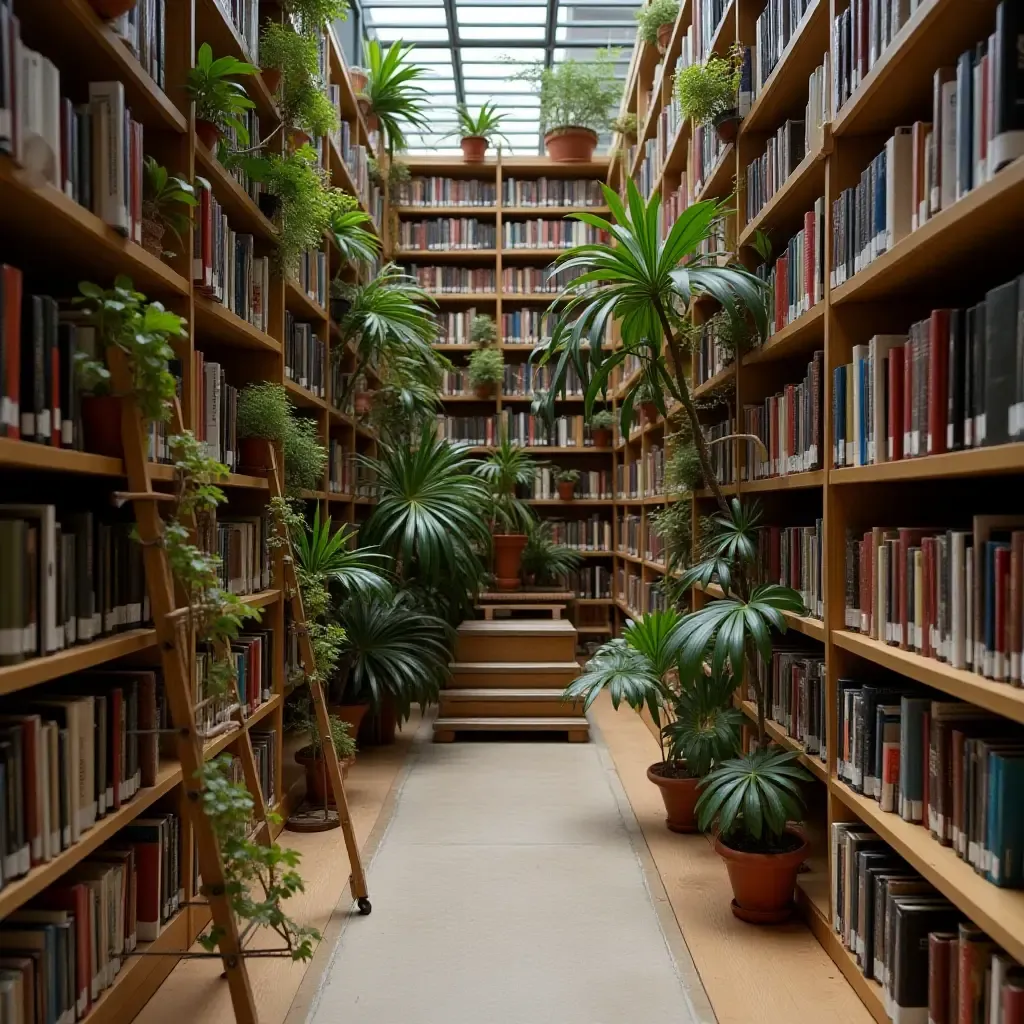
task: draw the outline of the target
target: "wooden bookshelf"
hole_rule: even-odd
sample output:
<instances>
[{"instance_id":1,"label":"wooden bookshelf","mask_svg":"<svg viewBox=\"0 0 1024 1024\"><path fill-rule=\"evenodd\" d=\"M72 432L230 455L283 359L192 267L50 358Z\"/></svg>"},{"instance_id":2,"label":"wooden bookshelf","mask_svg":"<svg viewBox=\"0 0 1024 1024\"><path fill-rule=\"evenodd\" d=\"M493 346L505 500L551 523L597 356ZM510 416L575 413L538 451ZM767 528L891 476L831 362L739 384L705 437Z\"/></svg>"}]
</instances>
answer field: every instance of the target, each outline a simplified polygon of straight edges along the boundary
<instances>
[{"instance_id":1,"label":"wooden bookshelf","mask_svg":"<svg viewBox=\"0 0 1024 1024\"><path fill-rule=\"evenodd\" d=\"M937 522L956 527L978 513L1011 511L1024 479L1024 442L853 468L832 467L832 371L850 360L852 347L879 333L902 332L936 306L967 306L1024 268L1017 257L1013 234L1024 210L1024 160L1018 160L919 227L839 287L829 287L832 202L859 174L898 126L931 120L933 73L994 31L996 0L967 5L951 0L923 0L844 106L824 125L822 145L804 157L761 209L746 219L746 169L786 119L803 119L810 77L832 43L832 20L848 6L847 0L820 0L810 7L749 109L736 138L706 175L693 199L724 198L737 187L726 238L749 268L755 266L749 246L757 231L767 232L777 254L802 226L802 215L823 197L826 222L824 297L693 391L698 398L724 393L735 411L799 380L814 351L824 351L821 465L815 470L756 480L743 470L744 445L736 445L739 479L722 490L759 500L765 524L787 526L823 520L822 561L824 620L786 614L787 627L807 638L808 651L825 654L826 707L835 708L837 679L885 670L1024 724L1024 691L848 630L844 623L846 529ZM802 761L815 776L816 835L836 821L860 820L870 827L1013 956L1024 958L1024 892L996 888L921 827L881 810L878 802L852 792L835 774L836 726L834 712L827 723L828 766L800 751ZM644 140L658 138L660 109L672 92L669 76L692 18L692 4L683 1L663 63L648 45L637 42L621 110L637 114L641 127L637 149L617 148L612 156L608 183L623 193L627 177L644 180ZM827 851L814 846L808 875L798 881L798 903L809 926L879 1024L888 1023L881 987L865 978L833 929ZM644 551L652 511L676 496L629 497L616 493L616 570L639 575L645 586L665 571L659 561L626 553L618 535L620 514L640 516L640 549ZM687 170L692 191L696 153L693 127L684 121L671 139L658 139L666 160L650 180L661 191L675 190ZM750 47L766 0L732 0L715 32L713 48L720 56L734 41ZM627 439L615 436L615 466L643 459L674 427L662 422L635 427ZM616 591L612 613L616 621L651 610ZM693 495L695 536L700 515L714 510L711 492L705 488ZM799 752L799 744L775 723L767 724L774 741ZM708 319L716 305L704 300L694 310L697 323ZM616 391L620 397L633 380L620 372ZM737 702L751 720L757 715L752 703ZM723 596L720 587L709 587L708 596Z\"/></svg>"},{"instance_id":2,"label":"wooden bookshelf","mask_svg":"<svg viewBox=\"0 0 1024 1024\"><path fill-rule=\"evenodd\" d=\"M267 296L268 328L263 332L192 284L193 226L189 226L177 256L158 257L124 237L83 206L0 153L0 235L3 239L2 261L23 270L25 292L70 297L81 280L109 287L119 273L130 277L138 290L187 318L189 336L176 346L183 377L181 402L186 429L199 430L200 388L195 355L220 363L231 386L266 380L283 384L301 414L315 419L320 440L336 439L351 456L376 452L374 430L334 405L330 369L332 357L349 369L354 363L325 307L273 265ZM61 72L61 93L80 103L91 81L121 80L132 116L143 124L143 147L172 173L206 178L233 231L253 234L258 255L272 254L278 229L239 182L194 135L194 115L182 85L200 44L210 42L216 58L230 54L248 61L245 42L218 0L190 0L165 6L166 88L160 88L124 43L84 0L13 0L24 44L43 53ZM109 506L109 491L124 484L125 466L121 459L1 437L0 475L7 501L52 501L62 485L71 493L58 507L69 510ZM80 840L22 877L7 879L0 893L0 918L6 917L112 838L125 825L157 806L179 806L184 802L182 768L176 759L163 759L156 781L82 833ZM157 665L156 630L143 627L116 632L47 656L0 667L0 693L6 710L15 713L34 688L70 674L104 667ZM186 905L143 950L169 956L130 958L87 1017L90 1024L132 1020L207 922ZM272 693L239 728L273 730L278 736L274 777L279 780L276 810L284 797L285 617L279 580L269 589L242 597L244 604L262 611L261 627L273 633ZM327 348L326 396L317 397L285 377L285 312L312 323ZM329 29L326 40L330 83L340 87L342 117L350 124L354 158L375 153L377 141L360 114L339 44ZM385 204L366 179L365 168L346 164L334 139L323 139L323 164L333 183L353 192L381 234ZM330 493L329 470L318 488L305 495L309 512L316 506L337 523L359 523L375 500L355 479L347 494ZM224 515L257 515L269 500L266 477L233 472L226 481ZM258 110L269 150L276 152L283 146L275 100L259 73L244 83ZM186 901L192 900L192 837L188 815L181 814L181 871ZM338 274L353 278L332 243L324 239L328 281ZM238 730L218 734L204 748L207 759L228 748ZM172 465L151 465L156 486L169 488L175 479ZM271 0L263 0L259 19L281 19L280 7Z\"/></svg>"}]
</instances>

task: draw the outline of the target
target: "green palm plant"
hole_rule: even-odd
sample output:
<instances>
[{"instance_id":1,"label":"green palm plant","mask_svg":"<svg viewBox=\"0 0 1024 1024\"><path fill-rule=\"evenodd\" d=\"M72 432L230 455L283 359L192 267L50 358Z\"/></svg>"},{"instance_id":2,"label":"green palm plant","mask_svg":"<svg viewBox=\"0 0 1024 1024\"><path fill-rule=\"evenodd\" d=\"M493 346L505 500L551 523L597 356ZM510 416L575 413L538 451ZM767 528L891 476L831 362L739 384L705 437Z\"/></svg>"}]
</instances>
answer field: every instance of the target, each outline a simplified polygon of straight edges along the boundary
<instances>
[{"instance_id":1,"label":"green palm plant","mask_svg":"<svg viewBox=\"0 0 1024 1024\"><path fill-rule=\"evenodd\" d=\"M476 469L477 474L486 484L490 493L490 517L496 530L508 533L526 533L535 517L531 507L517 495L518 488L531 486L536 473L536 463L526 453L522 447L510 441L507 432L503 430L499 443Z\"/></svg>"},{"instance_id":2,"label":"green palm plant","mask_svg":"<svg viewBox=\"0 0 1024 1024\"><path fill-rule=\"evenodd\" d=\"M394 699L400 722L409 718L412 702L418 702L424 707L437 699L439 689L447 681L454 631L443 619L427 613L394 593L351 598L341 606L339 615L346 632L347 644L342 666L342 675L346 677L344 699L350 702L368 701L378 709L386 696Z\"/></svg>"},{"instance_id":3,"label":"green palm plant","mask_svg":"<svg viewBox=\"0 0 1024 1024\"><path fill-rule=\"evenodd\" d=\"M362 458L378 479L378 502L360 532L362 540L395 559L395 572L402 580L415 580L422 586L460 590L463 596L482 579L481 553L489 550L490 536L487 519L488 491L484 482L474 471L476 463L463 447L436 437L434 425L427 424L415 445L381 443L378 458Z\"/></svg>"},{"instance_id":4,"label":"green palm plant","mask_svg":"<svg viewBox=\"0 0 1024 1024\"><path fill-rule=\"evenodd\" d=\"M571 572L579 568L583 560L582 556L572 548L556 542L551 538L552 526L550 521L531 518L526 527L527 541L521 556L521 566L524 576L533 578L535 584L539 586L550 585L562 580Z\"/></svg>"},{"instance_id":5,"label":"green palm plant","mask_svg":"<svg viewBox=\"0 0 1024 1024\"><path fill-rule=\"evenodd\" d=\"M422 432L425 427L434 423L440 400L439 393L444 367L439 354L431 352L430 357L398 355L387 358L380 372L381 385L375 394L371 415L371 422L381 438L393 444L411 444Z\"/></svg>"},{"instance_id":6,"label":"green palm plant","mask_svg":"<svg viewBox=\"0 0 1024 1024\"><path fill-rule=\"evenodd\" d=\"M496 138L503 140L509 146L508 140L500 130L501 123L505 120L506 115L497 113L496 103L484 103L474 115L465 104L458 104L456 111L458 127L441 138L447 138L455 136L462 138L483 138L490 141Z\"/></svg>"},{"instance_id":7,"label":"green palm plant","mask_svg":"<svg viewBox=\"0 0 1024 1024\"><path fill-rule=\"evenodd\" d=\"M372 218L365 212L359 209L339 210L332 214L329 230L343 260L353 264L371 264L379 255L381 250L380 241L376 234L364 225L372 224Z\"/></svg>"},{"instance_id":8,"label":"green palm plant","mask_svg":"<svg viewBox=\"0 0 1024 1024\"><path fill-rule=\"evenodd\" d=\"M296 524L291 533L300 583L336 584L345 596L363 596L390 592L390 586L385 575L387 558L372 547L352 548L351 543L355 535L355 529L344 523L337 529L332 529L332 518L328 516L322 520L317 505L312 524Z\"/></svg>"},{"instance_id":9,"label":"green palm plant","mask_svg":"<svg viewBox=\"0 0 1024 1024\"><path fill-rule=\"evenodd\" d=\"M366 42L367 80L364 95L369 113L376 117L384 134L389 155L406 147L406 140L402 128L403 123L424 131L428 126L426 113L429 96L428 90L418 83L427 73L424 67L408 63L407 58L414 49L413 45L396 41L385 52L377 40Z\"/></svg>"}]
</instances>

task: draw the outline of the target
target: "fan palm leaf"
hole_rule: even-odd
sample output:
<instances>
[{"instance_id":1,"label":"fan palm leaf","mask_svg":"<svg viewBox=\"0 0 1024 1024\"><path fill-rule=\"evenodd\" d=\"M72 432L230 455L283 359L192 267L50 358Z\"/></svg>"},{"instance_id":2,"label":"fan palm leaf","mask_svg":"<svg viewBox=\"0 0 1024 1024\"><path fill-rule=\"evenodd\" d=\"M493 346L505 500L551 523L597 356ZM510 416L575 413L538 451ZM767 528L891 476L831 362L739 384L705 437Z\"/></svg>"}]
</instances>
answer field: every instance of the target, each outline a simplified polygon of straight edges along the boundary
<instances>
[{"instance_id":1,"label":"fan palm leaf","mask_svg":"<svg viewBox=\"0 0 1024 1024\"><path fill-rule=\"evenodd\" d=\"M332 520L330 516L322 520L317 506L312 524L307 528L296 527L291 535L298 569L309 578L338 585L346 595L368 595L374 593L387 593L390 589L386 576L388 558L371 547L354 548L350 546L355 531L347 524L343 524L336 530L332 530Z\"/></svg>"}]
</instances>

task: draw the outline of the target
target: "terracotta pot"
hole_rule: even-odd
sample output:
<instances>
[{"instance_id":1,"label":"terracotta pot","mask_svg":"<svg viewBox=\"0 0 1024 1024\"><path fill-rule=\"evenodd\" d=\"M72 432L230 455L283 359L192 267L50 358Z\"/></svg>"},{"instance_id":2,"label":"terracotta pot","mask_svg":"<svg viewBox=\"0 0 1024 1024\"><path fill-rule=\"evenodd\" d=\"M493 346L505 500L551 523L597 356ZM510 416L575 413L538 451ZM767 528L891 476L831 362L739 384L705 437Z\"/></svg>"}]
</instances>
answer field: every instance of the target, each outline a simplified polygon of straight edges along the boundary
<instances>
[{"instance_id":1,"label":"terracotta pot","mask_svg":"<svg viewBox=\"0 0 1024 1024\"><path fill-rule=\"evenodd\" d=\"M280 84L282 76L282 71L278 68L262 68L261 72L264 83L268 91L272 94L276 93Z\"/></svg>"},{"instance_id":2,"label":"terracotta pot","mask_svg":"<svg viewBox=\"0 0 1024 1024\"><path fill-rule=\"evenodd\" d=\"M379 128L379 120L377 115L373 113L369 113L365 118L368 132L376 132Z\"/></svg>"},{"instance_id":3,"label":"terracotta pot","mask_svg":"<svg viewBox=\"0 0 1024 1024\"><path fill-rule=\"evenodd\" d=\"M569 126L553 130L545 135L545 144L549 158L554 162L591 162L598 140L597 134L590 129Z\"/></svg>"},{"instance_id":4,"label":"terracotta pot","mask_svg":"<svg viewBox=\"0 0 1024 1024\"><path fill-rule=\"evenodd\" d=\"M359 735L360 728L364 718L370 709L370 703L331 705L327 707L329 715L336 717L350 726L350 735L355 737Z\"/></svg>"},{"instance_id":5,"label":"terracotta pot","mask_svg":"<svg viewBox=\"0 0 1024 1024\"><path fill-rule=\"evenodd\" d=\"M673 23L669 22L660 26L657 31L657 47L660 53L664 54L667 50L671 39L673 28Z\"/></svg>"},{"instance_id":6,"label":"terracotta pot","mask_svg":"<svg viewBox=\"0 0 1024 1024\"><path fill-rule=\"evenodd\" d=\"M612 430L609 428L592 428L591 432L594 445L597 448L607 448L612 446Z\"/></svg>"},{"instance_id":7,"label":"terracotta pot","mask_svg":"<svg viewBox=\"0 0 1024 1024\"><path fill-rule=\"evenodd\" d=\"M216 153L218 143L222 135L221 129L215 123L197 118L195 130L200 142L213 153Z\"/></svg>"},{"instance_id":8,"label":"terracotta pot","mask_svg":"<svg viewBox=\"0 0 1024 1024\"><path fill-rule=\"evenodd\" d=\"M714 120L714 126L718 135L722 142L727 143L732 143L736 140L741 119L736 109L732 109L717 116Z\"/></svg>"},{"instance_id":9,"label":"terracotta pot","mask_svg":"<svg viewBox=\"0 0 1024 1024\"><path fill-rule=\"evenodd\" d=\"M482 136L470 136L461 138L461 146L464 156L464 162L484 162L486 151L489 145L489 140Z\"/></svg>"},{"instance_id":10,"label":"terracotta pot","mask_svg":"<svg viewBox=\"0 0 1024 1024\"><path fill-rule=\"evenodd\" d=\"M111 19L116 18L130 11L136 6L137 0L89 0L89 4L96 13L103 19Z\"/></svg>"},{"instance_id":11,"label":"terracotta pot","mask_svg":"<svg viewBox=\"0 0 1024 1024\"><path fill-rule=\"evenodd\" d=\"M362 69L356 68L349 68L349 75L352 85L354 93L359 94L365 91L368 79L366 74Z\"/></svg>"},{"instance_id":12,"label":"terracotta pot","mask_svg":"<svg viewBox=\"0 0 1024 1024\"><path fill-rule=\"evenodd\" d=\"M354 403L355 413L360 416L369 415L372 410L374 392L370 391L359 391L355 393Z\"/></svg>"},{"instance_id":13,"label":"terracotta pot","mask_svg":"<svg viewBox=\"0 0 1024 1024\"><path fill-rule=\"evenodd\" d=\"M483 400L487 400L494 396L495 386L492 384L486 383L477 385L474 389L474 393L477 398Z\"/></svg>"},{"instance_id":14,"label":"terracotta pot","mask_svg":"<svg viewBox=\"0 0 1024 1024\"><path fill-rule=\"evenodd\" d=\"M271 468L270 454L272 442L264 438L250 437L238 439L238 461L239 467L255 475L265 472Z\"/></svg>"},{"instance_id":15,"label":"terracotta pot","mask_svg":"<svg viewBox=\"0 0 1024 1024\"><path fill-rule=\"evenodd\" d=\"M715 850L725 860L734 895L732 911L735 916L750 923L777 923L787 920L794 911L793 895L799 867L807 857L809 845L799 831L787 827L787 833L801 839L801 845L793 851L779 854L752 853L734 850L716 837Z\"/></svg>"},{"instance_id":16,"label":"terracotta pot","mask_svg":"<svg viewBox=\"0 0 1024 1024\"><path fill-rule=\"evenodd\" d=\"M291 129L288 134L288 143L290 151L294 152L311 143L311 136L306 132L296 129Z\"/></svg>"},{"instance_id":17,"label":"terracotta pot","mask_svg":"<svg viewBox=\"0 0 1024 1024\"><path fill-rule=\"evenodd\" d=\"M336 806L327 771L326 762L321 756L314 756L312 745L302 748L295 753L295 761L304 767L306 782L306 799L314 806L324 807L325 802L328 807ZM343 779L347 776L348 769L356 759L352 756L339 761Z\"/></svg>"},{"instance_id":18,"label":"terracotta pot","mask_svg":"<svg viewBox=\"0 0 1024 1024\"><path fill-rule=\"evenodd\" d=\"M501 534L493 536L496 584L500 591L514 591L521 589L520 573L522 552L527 542L526 534Z\"/></svg>"},{"instance_id":19,"label":"terracotta pot","mask_svg":"<svg viewBox=\"0 0 1024 1024\"><path fill-rule=\"evenodd\" d=\"M148 252L158 258L162 257L164 251L163 240L166 229L165 225L157 218L144 218L142 222L142 246Z\"/></svg>"},{"instance_id":20,"label":"terracotta pot","mask_svg":"<svg viewBox=\"0 0 1024 1024\"><path fill-rule=\"evenodd\" d=\"M654 769L665 766L666 762L659 762L647 768L647 778L659 788L667 812L666 823L669 830L679 833L693 833L698 831L695 811L695 807L699 794L698 787L700 779L694 778L673 778L656 773Z\"/></svg>"},{"instance_id":21,"label":"terracotta pot","mask_svg":"<svg viewBox=\"0 0 1024 1024\"><path fill-rule=\"evenodd\" d=\"M81 410L85 447L88 452L123 459L122 420L122 400L117 396L84 396L81 401Z\"/></svg>"},{"instance_id":22,"label":"terracotta pot","mask_svg":"<svg viewBox=\"0 0 1024 1024\"><path fill-rule=\"evenodd\" d=\"M372 711L363 721L360 729L358 742L361 747L388 745L394 744L398 720L397 708L392 696L385 696L378 708Z\"/></svg>"},{"instance_id":23,"label":"terracotta pot","mask_svg":"<svg viewBox=\"0 0 1024 1024\"><path fill-rule=\"evenodd\" d=\"M557 488L559 496L562 501L572 501L573 499L576 485L576 481L557 481Z\"/></svg>"},{"instance_id":24,"label":"terracotta pot","mask_svg":"<svg viewBox=\"0 0 1024 1024\"><path fill-rule=\"evenodd\" d=\"M641 405L641 414L644 423L655 423L659 415L657 405L653 402L643 402Z\"/></svg>"}]
</instances>

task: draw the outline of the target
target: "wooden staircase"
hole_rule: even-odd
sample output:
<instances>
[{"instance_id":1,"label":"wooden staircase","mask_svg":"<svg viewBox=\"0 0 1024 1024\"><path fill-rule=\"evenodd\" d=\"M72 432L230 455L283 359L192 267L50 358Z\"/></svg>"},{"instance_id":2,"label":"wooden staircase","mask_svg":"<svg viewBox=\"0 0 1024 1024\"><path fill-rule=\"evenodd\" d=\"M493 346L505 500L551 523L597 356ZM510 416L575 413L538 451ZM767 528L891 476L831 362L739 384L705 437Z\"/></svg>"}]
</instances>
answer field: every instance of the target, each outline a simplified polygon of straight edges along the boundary
<instances>
[{"instance_id":1,"label":"wooden staircase","mask_svg":"<svg viewBox=\"0 0 1024 1024\"><path fill-rule=\"evenodd\" d=\"M441 693L439 715L434 724L434 739L438 742L453 742L457 733L470 731L565 732L570 741L585 742L589 739L588 725L577 704L562 701L562 690L580 673L575 654L576 632L572 624L564 620L485 620L464 622L459 628L451 682Z\"/></svg>"}]
</instances>

